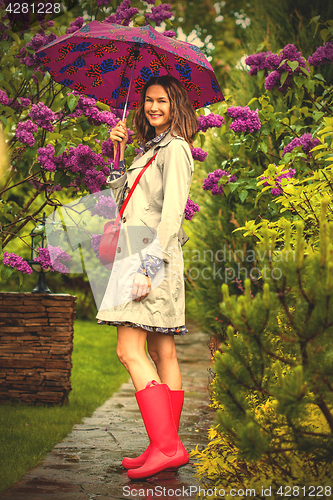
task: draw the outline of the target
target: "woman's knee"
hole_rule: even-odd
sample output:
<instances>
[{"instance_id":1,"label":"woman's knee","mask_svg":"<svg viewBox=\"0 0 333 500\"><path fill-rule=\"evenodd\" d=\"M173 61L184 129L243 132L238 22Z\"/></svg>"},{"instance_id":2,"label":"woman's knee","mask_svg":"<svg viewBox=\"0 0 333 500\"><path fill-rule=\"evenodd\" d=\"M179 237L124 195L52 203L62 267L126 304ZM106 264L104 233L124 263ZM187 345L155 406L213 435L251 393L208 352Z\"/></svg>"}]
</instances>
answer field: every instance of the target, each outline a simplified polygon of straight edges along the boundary
<instances>
[{"instance_id":1,"label":"woman's knee","mask_svg":"<svg viewBox=\"0 0 333 500\"><path fill-rule=\"evenodd\" d=\"M166 346L165 343L161 345L155 343L152 345L148 343L148 352L154 363L157 365L161 362L167 361L171 361L177 359L177 355L176 350L174 343L169 342Z\"/></svg>"}]
</instances>

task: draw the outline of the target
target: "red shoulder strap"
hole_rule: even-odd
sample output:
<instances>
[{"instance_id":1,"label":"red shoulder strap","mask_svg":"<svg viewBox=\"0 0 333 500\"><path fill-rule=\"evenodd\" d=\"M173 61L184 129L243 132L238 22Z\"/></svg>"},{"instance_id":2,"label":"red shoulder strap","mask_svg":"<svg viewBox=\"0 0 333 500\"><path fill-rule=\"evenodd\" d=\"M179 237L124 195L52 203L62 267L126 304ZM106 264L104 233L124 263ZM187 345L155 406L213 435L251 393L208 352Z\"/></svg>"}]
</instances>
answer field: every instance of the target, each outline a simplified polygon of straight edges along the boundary
<instances>
[{"instance_id":1,"label":"red shoulder strap","mask_svg":"<svg viewBox=\"0 0 333 500\"><path fill-rule=\"evenodd\" d=\"M153 161L156 157L158 153L158 150L153 157L152 157L144 168L142 168L140 172L136 178L121 208L115 221L115 225L119 225L118 224L127 205L139 181L145 171Z\"/></svg>"}]
</instances>

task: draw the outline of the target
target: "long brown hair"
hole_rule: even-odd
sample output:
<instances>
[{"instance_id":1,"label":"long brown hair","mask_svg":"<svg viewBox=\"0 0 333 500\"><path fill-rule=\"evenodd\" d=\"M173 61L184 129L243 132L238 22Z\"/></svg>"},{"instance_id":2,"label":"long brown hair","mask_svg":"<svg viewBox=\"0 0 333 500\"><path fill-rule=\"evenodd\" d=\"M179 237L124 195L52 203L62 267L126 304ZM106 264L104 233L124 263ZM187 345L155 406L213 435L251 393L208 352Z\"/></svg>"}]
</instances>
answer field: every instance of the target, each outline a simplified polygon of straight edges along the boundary
<instances>
[{"instance_id":1,"label":"long brown hair","mask_svg":"<svg viewBox=\"0 0 333 500\"><path fill-rule=\"evenodd\" d=\"M141 92L140 99L134 115L135 126L137 131L136 138L139 144L144 144L155 137L155 128L151 126L145 115L144 108L146 93L148 88L153 85L161 85L165 90L169 98L170 104L171 132L182 136L191 147L197 130L198 120L194 108L189 100L187 92L176 78L169 75L163 76L153 77L146 83Z\"/></svg>"}]
</instances>

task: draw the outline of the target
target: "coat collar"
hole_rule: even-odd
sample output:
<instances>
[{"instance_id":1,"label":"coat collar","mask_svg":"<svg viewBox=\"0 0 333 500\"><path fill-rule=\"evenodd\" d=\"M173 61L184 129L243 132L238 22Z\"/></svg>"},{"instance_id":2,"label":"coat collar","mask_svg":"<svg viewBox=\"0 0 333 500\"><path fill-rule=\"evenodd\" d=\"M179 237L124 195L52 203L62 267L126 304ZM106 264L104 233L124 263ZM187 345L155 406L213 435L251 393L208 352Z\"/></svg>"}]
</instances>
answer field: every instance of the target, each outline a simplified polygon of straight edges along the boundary
<instances>
[{"instance_id":1,"label":"coat collar","mask_svg":"<svg viewBox=\"0 0 333 500\"><path fill-rule=\"evenodd\" d=\"M139 156L135 157L132 164L127 170L133 170L137 168L141 168L145 166L148 162L155 154L158 150L159 148L167 146L170 142L176 138L178 138L183 140L185 139L180 136L176 135L173 135L170 131L163 139L141 156Z\"/></svg>"}]
</instances>

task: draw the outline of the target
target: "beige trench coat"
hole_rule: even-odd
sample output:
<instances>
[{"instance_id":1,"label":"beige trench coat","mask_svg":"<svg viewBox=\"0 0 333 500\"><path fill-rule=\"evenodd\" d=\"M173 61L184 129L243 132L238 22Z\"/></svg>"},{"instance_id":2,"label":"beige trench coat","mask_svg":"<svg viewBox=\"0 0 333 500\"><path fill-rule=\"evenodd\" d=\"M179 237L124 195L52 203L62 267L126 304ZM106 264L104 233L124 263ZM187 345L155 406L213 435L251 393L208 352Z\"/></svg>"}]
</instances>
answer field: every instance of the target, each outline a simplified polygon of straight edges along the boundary
<instances>
[{"instance_id":1,"label":"beige trench coat","mask_svg":"<svg viewBox=\"0 0 333 500\"><path fill-rule=\"evenodd\" d=\"M156 230L158 238L146 253L162 258L164 264L152 281L152 287L147 297L138 302L130 300L134 276L140 264L140 259L132 260L125 270L126 259L117 262L117 254L106 293L102 304L97 315L98 319L106 321L128 321L145 325L170 328L185 325L185 301L183 256L181 246L187 238L182 228L185 208L188 196L194 168L190 147L182 137L172 136L170 132L161 141L142 156L137 156L133 163L121 177L108 183L118 204L126 181L130 188L140 171L158 150L158 155L142 176L123 214L123 227L137 226L152 235ZM119 296L122 288L127 290L128 301L115 306L112 297ZM121 251L122 245L120 237L119 246ZM156 248L156 241L160 244ZM147 242L147 237L143 241Z\"/></svg>"}]
</instances>

